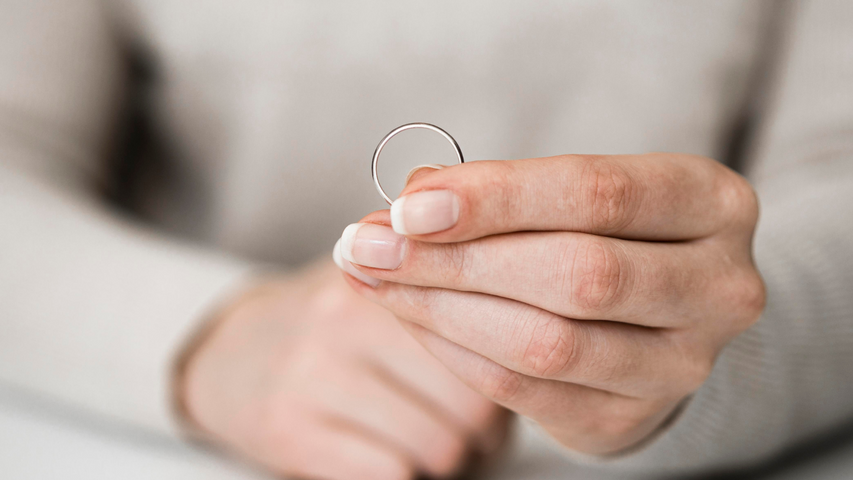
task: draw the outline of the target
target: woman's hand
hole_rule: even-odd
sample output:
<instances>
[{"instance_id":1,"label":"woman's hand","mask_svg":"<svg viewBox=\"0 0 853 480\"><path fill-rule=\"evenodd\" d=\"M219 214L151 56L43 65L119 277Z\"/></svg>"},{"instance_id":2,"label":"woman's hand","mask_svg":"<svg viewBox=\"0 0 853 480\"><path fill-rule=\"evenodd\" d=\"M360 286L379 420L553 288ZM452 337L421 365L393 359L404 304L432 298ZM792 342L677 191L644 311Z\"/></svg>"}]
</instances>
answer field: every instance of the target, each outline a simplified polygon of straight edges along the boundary
<instances>
[{"instance_id":1,"label":"woman's hand","mask_svg":"<svg viewBox=\"0 0 853 480\"><path fill-rule=\"evenodd\" d=\"M214 439L278 473L302 478L391 480L413 478L418 472L442 477L462 468L469 453L494 449L502 439L507 417L504 410L464 385L408 335L388 312L353 294L333 268L322 268L296 278L268 282L249 291L225 310L219 323L193 352L185 368L182 392L190 418Z\"/></svg>"},{"instance_id":2,"label":"woman's hand","mask_svg":"<svg viewBox=\"0 0 853 480\"><path fill-rule=\"evenodd\" d=\"M652 154L636 156L567 156L516 161L475 162L417 174L389 211L375 212L344 232L340 252L364 274L383 281L371 285L347 278L360 294L395 313L412 335L471 387L510 409L534 419L566 446L585 453L608 454L630 447L652 433L706 379L722 346L757 321L764 304L764 287L751 258L751 241L758 214L756 197L746 180L713 160L689 155Z\"/></svg>"}]
</instances>

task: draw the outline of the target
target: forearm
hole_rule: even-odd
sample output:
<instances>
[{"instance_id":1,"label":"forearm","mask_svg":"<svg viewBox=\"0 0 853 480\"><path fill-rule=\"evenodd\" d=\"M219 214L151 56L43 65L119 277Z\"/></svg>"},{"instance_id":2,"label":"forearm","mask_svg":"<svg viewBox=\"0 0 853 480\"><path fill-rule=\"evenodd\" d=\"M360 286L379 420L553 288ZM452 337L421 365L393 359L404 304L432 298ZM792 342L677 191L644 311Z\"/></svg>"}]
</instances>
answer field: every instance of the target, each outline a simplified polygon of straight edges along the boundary
<instances>
[{"instance_id":1,"label":"forearm","mask_svg":"<svg viewBox=\"0 0 853 480\"><path fill-rule=\"evenodd\" d=\"M0 305L0 322L4 333L0 338L0 379L136 424L161 430L172 430L170 381L172 364L185 339L213 307L241 284L249 268L243 263L171 241L119 218L103 207L54 187L50 183L7 167L0 167L0 221L3 225L0 247L5 253L0 276L4 300Z\"/></svg>"}]
</instances>

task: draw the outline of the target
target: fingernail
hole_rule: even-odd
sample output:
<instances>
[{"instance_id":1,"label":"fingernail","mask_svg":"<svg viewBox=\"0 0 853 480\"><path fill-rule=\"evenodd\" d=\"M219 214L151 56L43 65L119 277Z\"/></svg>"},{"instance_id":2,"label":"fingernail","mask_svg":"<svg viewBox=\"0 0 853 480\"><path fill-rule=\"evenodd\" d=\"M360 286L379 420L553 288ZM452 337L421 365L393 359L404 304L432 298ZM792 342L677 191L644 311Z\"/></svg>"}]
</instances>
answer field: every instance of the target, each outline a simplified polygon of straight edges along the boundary
<instances>
[{"instance_id":1,"label":"fingernail","mask_svg":"<svg viewBox=\"0 0 853 480\"><path fill-rule=\"evenodd\" d=\"M333 250L333 259L337 266L343 271L354 277L358 280L374 288L382 281L369 276L358 270L348 261L342 258L340 245L342 244L340 238L336 243Z\"/></svg>"},{"instance_id":2,"label":"fingernail","mask_svg":"<svg viewBox=\"0 0 853 480\"><path fill-rule=\"evenodd\" d=\"M433 233L445 230L455 225L459 216L459 202L457 196L450 190L433 190L413 193L399 198L392 203L391 210L392 227L394 231L402 235L416 235Z\"/></svg>"},{"instance_id":3,"label":"fingernail","mask_svg":"<svg viewBox=\"0 0 853 480\"><path fill-rule=\"evenodd\" d=\"M397 234L389 227L373 224L360 223L350 225L344 230L341 240L341 254L344 259L359 265L375 268L391 270L396 269L402 262L405 251L406 241L405 237Z\"/></svg>"},{"instance_id":4,"label":"fingernail","mask_svg":"<svg viewBox=\"0 0 853 480\"><path fill-rule=\"evenodd\" d=\"M439 170L447 167L439 164L426 164L420 165L415 167L411 169L407 175L405 183L407 185L412 179L415 174L420 171L424 169L430 169Z\"/></svg>"}]
</instances>

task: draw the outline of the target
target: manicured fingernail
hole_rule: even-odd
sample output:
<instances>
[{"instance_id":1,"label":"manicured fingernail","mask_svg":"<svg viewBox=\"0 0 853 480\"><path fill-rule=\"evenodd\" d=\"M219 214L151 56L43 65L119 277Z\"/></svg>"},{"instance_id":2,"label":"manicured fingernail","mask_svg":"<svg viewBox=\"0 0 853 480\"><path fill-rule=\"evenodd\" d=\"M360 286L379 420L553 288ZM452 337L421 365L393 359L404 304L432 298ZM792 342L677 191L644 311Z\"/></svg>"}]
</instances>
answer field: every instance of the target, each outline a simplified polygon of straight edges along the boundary
<instances>
[{"instance_id":1,"label":"manicured fingernail","mask_svg":"<svg viewBox=\"0 0 853 480\"><path fill-rule=\"evenodd\" d=\"M369 276L358 270L348 261L342 258L340 245L342 241L339 239L336 243L333 250L333 260L340 269L364 283L375 288L382 281Z\"/></svg>"},{"instance_id":2,"label":"manicured fingernail","mask_svg":"<svg viewBox=\"0 0 853 480\"><path fill-rule=\"evenodd\" d=\"M344 230L341 240L341 253L343 258L359 265L375 268L391 270L396 269L402 263L406 245L406 239L388 227L374 224L359 223L350 225Z\"/></svg>"},{"instance_id":3,"label":"manicured fingernail","mask_svg":"<svg viewBox=\"0 0 853 480\"><path fill-rule=\"evenodd\" d=\"M412 179L415 174L424 169L428 169L439 170L447 167L439 164L426 164L420 165L415 167L411 169L407 175L406 179L405 184L408 184Z\"/></svg>"},{"instance_id":4,"label":"manicured fingernail","mask_svg":"<svg viewBox=\"0 0 853 480\"><path fill-rule=\"evenodd\" d=\"M391 207L392 226L394 231L402 235L417 235L433 233L445 230L455 225L459 216L459 200L453 192L448 190L433 190L413 193L401 197L394 201Z\"/></svg>"}]
</instances>

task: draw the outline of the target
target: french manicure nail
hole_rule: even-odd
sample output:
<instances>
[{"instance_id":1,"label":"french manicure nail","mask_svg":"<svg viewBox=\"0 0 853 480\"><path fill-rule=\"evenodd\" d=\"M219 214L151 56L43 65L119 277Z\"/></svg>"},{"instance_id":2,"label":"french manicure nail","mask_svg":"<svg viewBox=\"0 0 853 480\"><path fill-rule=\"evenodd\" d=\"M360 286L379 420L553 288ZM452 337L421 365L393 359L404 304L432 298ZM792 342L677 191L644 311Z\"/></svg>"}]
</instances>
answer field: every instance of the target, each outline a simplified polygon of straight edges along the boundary
<instances>
[{"instance_id":1,"label":"french manicure nail","mask_svg":"<svg viewBox=\"0 0 853 480\"><path fill-rule=\"evenodd\" d=\"M390 270L398 268L402 262L405 252L406 238L394 232L391 228L381 225L362 223L350 225L345 229L341 238L341 254L344 259L356 264L368 267Z\"/></svg>"},{"instance_id":2,"label":"french manicure nail","mask_svg":"<svg viewBox=\"0 0 853 480\"><path fill-rule=\"evenodd\" d=\"M369 276L358 270L348 261L342 258L340 245L342 241L339 239L336 243L333 250L333 260L340 269L362 282L374 288L380 284L380 280Z\"/></svg>"},{"instance_id":3,"label":"french manicure nail","mask_svg":"<svg viewBox=\"0 0 853 480\"><path fill-rule=\"evenodd\" d=\"M459 216L459 200L453 192L448 190L433 190L413 193L401 197L394 201L391 207L391 217L393 230L402 235L417 235L433 233L445 230L455 225Z\"/></svg>"}]
</instances>

